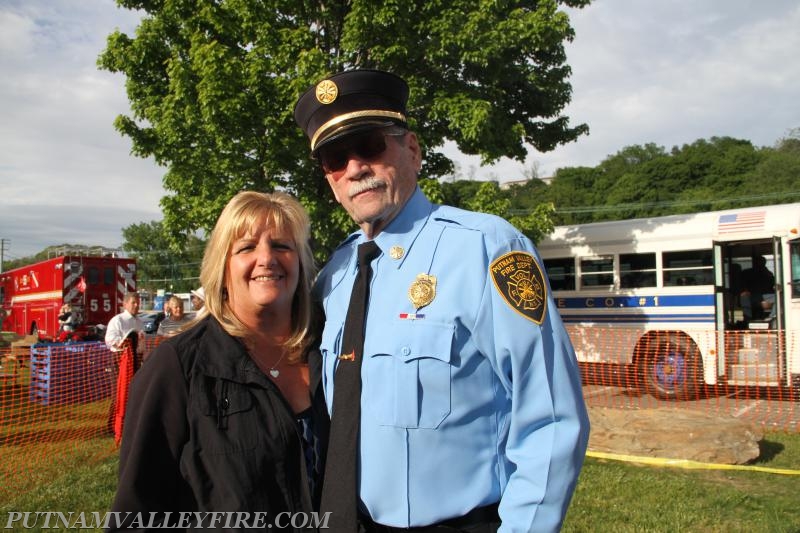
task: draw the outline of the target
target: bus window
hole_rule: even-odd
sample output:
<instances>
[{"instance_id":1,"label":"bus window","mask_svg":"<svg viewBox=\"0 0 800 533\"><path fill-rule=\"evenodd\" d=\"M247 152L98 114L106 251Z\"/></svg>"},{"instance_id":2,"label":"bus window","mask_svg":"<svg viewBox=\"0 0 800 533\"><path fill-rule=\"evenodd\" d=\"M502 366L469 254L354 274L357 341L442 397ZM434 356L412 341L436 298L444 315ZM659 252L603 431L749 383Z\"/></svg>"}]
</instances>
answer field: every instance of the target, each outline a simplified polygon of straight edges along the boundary
<instances>
[{"instance_id":1,"label":"bus window","mask_svg":"<svg viewBox=\"0 0 800 533\"><path fill-rule=\"evenodd\" d=\"M114 267L105 267L104 270L103 275L104 273L104 278L103 283L106 285L113 285L114 281Z\"/></svg>"},{"instance_id":2,"label":"bus window","mask_svg":"<svg viewBox=\"0 0 800 533\"><path fill-rule=\"evenodd\" d=\"M641 254L620 254L620 288L628 288L656 287L656 257L655 253L643 253Z\"/></svg>"},{"instance_id":3,"label":"bus window","mask_svg":"<svg viewBox=\"0 0 800 533\"><path fill-rule=\"evenodd\" d=\"M581 288L607 286L612 286L614 282L613 273L613 256L605 257L580 260L581 272Z\"/></svg>"},{"instance_id":4,"label":"bus window","mask_svg":"<svg viewBox=\"0 0 800 533\"><path fill-rule=\"evenodd\" d=\"M95 285L99 283L100 276L99 269L93 266L88 269L87 283L91 285Z\"/></svg>"},{"instance_id":5,"label":"bus window","mask_svg":"<svg viewBox=\"0 0 800 533\"><path fill-rule=\"evenodd\" d=\"M576 286L575 273L575 264L573 258L557 258L544 260L545 267L550 283L552 290L575 290Z\"/></svg>"},{"instance_id":6,"label":"bus window","mask_svg":"<svg viewBox=\"0 0 800 533\"><path fill-rule=\"evenodd\" d=\"M800 298L800 240L796 240L789 243L790 251L791 273L791 298Z\"/></svg>"},{"instance_id":7,"label":"bus window","mask_svg":"<svg viewBox=\"0 0 800 533\"><path fill-rule=\"evenodd\" d=\"M712 256L712 250L692 250L688 251L667 252L663 253L663 286L705 285L713 283Z\"/></svg>"}]
</instances>

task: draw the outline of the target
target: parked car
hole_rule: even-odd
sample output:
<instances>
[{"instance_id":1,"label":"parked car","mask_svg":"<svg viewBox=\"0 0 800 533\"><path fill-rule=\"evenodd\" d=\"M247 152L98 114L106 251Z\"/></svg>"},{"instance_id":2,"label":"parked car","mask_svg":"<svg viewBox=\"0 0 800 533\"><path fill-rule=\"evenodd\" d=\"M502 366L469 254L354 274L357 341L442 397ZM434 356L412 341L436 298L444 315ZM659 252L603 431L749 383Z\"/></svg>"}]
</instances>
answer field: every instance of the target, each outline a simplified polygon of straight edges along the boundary
<instances>
[{"instance_id":1,"label":"parked car","mask_svg":"<svg viewBox=\"0 0 800 533\"><path fill-rule=\"evenodd\" d=\"M147 334L155 334L158 330L159 325L165 317L164 312L158 311L145 311L138 313L137 317L144 323L144 332Z\"/></svg>"}]
</instances>

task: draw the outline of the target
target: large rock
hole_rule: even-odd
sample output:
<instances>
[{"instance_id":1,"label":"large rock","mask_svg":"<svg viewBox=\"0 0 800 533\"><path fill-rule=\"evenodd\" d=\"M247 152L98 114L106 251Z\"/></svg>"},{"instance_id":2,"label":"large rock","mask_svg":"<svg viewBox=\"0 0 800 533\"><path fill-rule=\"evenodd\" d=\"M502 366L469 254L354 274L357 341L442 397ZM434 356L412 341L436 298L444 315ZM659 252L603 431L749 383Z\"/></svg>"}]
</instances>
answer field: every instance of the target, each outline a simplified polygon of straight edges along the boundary
<instances>
[{"instance_id":1,"label":"large rock","mask_svg":"<svg viewBox=\"0 0 800 533\"><path fill-rule=\"evenodd\" d=\"M590 408L591 431L589 445L590 451L640 456L690 460L702 462L729 464L744 464L758 458L760 451L758 442L764 437L761 428L729 416L685 409L626 409Z\"/></svg>"}]
</instances>

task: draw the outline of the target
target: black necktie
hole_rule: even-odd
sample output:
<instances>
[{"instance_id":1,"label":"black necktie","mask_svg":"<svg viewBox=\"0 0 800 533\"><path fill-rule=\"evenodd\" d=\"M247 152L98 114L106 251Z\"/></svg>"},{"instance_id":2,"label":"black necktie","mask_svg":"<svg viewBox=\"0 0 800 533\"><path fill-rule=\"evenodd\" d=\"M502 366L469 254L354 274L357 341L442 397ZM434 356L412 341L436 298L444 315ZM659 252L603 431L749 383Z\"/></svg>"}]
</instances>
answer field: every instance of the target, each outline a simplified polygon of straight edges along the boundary
<instances>
[{"instance_id":1,"label":"black necktie","mask_svg":"<svg viewBox=\"0 0 800 533\"><path fill-rule=\"evenodd\" d=\"M364 329L371 273L370 262L380 254L380 249L372 240L358 246L358 272L354 282L344 327L339 358L334 380L334 392L330 435L321 505L322 512L331 512L328 523L330 533L354 533L358 530L357 519L358 496L357 491L357 465L359 424L360 420L361 362L363 354Z\"/></svg>"}]
</instances>

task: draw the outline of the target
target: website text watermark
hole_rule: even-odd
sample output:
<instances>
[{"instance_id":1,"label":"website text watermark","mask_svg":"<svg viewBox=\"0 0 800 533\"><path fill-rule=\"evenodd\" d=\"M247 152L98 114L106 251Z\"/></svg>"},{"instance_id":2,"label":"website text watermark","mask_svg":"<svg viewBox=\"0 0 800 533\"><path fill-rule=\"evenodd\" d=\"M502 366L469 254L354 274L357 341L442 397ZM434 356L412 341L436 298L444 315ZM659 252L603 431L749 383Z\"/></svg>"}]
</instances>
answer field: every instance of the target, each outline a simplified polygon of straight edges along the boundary
<instances>
[{"instance_id":1,"label":"website text watermark","mask_svg":"<svg viewBox=\"0 0 800 533\"><path fill-rule=\"evenodd\" d=\"M9 511L3 529L30 528L53 529L104 529L121 524L128 528L163 529L219 529L259 529L270 528L281 529L285 528L300 529L327 529L330 513L281 512L274 515L266 512L102 512L71 512L39 511L27 512Z\"/></svg>"}]
</instances>

